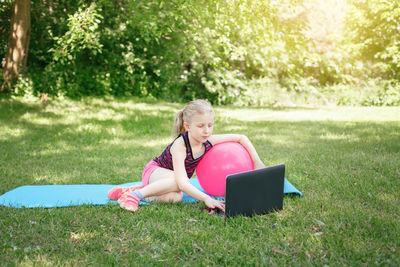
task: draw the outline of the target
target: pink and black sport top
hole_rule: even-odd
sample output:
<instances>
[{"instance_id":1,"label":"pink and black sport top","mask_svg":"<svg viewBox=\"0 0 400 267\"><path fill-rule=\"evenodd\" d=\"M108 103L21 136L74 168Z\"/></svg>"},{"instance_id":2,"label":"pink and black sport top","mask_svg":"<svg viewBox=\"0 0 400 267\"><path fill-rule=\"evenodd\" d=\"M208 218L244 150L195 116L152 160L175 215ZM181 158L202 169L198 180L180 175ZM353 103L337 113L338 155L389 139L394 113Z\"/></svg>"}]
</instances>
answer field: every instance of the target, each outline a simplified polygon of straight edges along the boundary
<instances>
[{"instance_id":1,"label":"pink and black sport top","mask_svg":"<svg viewBox=\"0 0 400 267\"><path fill-rule=\"evenodd\" d=\"M204 142L205 150L204 154L194 160L193 155L188 136L188 132L183 133L185 134L181 134L178 138L182 136L185 143L186 148L186 152L185 167L187 174L188 178L191 178L198 164L205 154L206 153L211 149L212 145L209 141ZM160 156L153 159L156 162L162 167L168 169L173 170L173 165L172 156L170 152L170 149L173 144L177 138L170 144L166 148Z\"/></svg>"}]
</instances>

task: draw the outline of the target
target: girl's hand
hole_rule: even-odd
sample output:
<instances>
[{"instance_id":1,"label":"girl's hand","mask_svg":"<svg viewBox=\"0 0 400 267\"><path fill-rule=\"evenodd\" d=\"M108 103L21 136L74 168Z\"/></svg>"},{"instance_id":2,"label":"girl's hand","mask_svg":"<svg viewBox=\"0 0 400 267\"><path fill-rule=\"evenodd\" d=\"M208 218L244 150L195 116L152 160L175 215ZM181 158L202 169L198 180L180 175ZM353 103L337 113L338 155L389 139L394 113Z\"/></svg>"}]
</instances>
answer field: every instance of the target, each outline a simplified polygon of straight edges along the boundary
<instances>
[{"instance_id":1,"label":"girl's hand","mask_svg":"<svg viewBox=\"0 0 400 267\"><path fill-rule=\"evenodd\" d=\"M258 169L265 168L266 167L264 163L260 161L256 161L255 163L254 161L254 169Z\"/></svg>"},{"instance_id":2,"label":"girl's hand","mask_svg":"<svg viewBox=\"0 0 400 267\"><path fill-rule=\"evenodd\" d=\"M208 197L204 202L207 207L211 209L216 209L216 208L224 212L225 212L225 202L223 201L219 201L214 199L210 197Z\"/></svg>"}]
</instances>

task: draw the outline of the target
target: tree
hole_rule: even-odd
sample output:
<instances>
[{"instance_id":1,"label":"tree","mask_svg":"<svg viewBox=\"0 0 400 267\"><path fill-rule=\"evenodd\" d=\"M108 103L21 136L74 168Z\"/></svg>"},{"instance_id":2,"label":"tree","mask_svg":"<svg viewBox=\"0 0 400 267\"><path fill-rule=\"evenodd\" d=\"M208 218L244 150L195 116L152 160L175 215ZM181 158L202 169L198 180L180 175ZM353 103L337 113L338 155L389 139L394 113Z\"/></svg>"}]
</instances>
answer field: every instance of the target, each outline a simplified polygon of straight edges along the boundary
<instances>
[{"instance_id":1,"label":"tree","mask_svg":"<svg viewBox=\"0 0 400 267\"><path fill-rule=\"evenodd\" d=\"M9 35L7 46L7 51L5 57L5 61L3 70L4 82L0 89L0 91L8 91L12 89L12 84L19 76L26 66L27 61L30 36L30 0L15 0L13 5L10 24L11 28Z\"/></svg>"}]
</instances>

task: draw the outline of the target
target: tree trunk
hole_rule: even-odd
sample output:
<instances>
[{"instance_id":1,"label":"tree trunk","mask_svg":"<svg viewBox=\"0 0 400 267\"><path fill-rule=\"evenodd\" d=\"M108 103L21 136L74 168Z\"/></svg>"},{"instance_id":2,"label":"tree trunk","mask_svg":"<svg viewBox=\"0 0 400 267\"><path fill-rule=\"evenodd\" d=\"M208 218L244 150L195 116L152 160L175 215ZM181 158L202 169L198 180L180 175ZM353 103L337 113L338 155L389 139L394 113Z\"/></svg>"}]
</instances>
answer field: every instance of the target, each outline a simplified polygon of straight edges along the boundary
<instances>
[{"instance_id":1,"label":"tree trunk","mask_svg":"<svg viewBox=\"0 0 400 267\"><path fill-rule=\"evenodd\" d=\"M30 36L30 0L15 0L13 6L10 24L11 28L8 40L7 49L8 47L5 57L5 62L3 72L4 82L1 87L0 91L11 91L13 84L23 70L26 66L27 61Z\"/></svg>"}]
</instances>

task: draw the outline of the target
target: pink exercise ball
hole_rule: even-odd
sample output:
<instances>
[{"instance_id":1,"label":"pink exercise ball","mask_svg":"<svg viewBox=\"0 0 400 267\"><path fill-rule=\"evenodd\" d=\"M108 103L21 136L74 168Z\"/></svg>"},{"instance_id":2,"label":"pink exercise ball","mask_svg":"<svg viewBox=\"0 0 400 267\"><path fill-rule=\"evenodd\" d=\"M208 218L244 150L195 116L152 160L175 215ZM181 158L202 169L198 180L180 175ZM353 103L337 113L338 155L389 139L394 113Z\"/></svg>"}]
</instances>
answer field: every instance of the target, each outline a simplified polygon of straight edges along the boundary
<instances>
[{"instance_id":1,"label":"pink exercise ball","mask_svg":"<svg viewBox=\"0 0 400 267\"><path fill-rule=\"evenodd\" d=\"M225 196L226 178L229 175L246 171L252 170L254 169L253 162L249 153L242 145L236 142L223 142L212 147L204 156L199 163L196 169L196 174L201 187L209 194L213 196Z\"/></svg>"}]
</instances>

